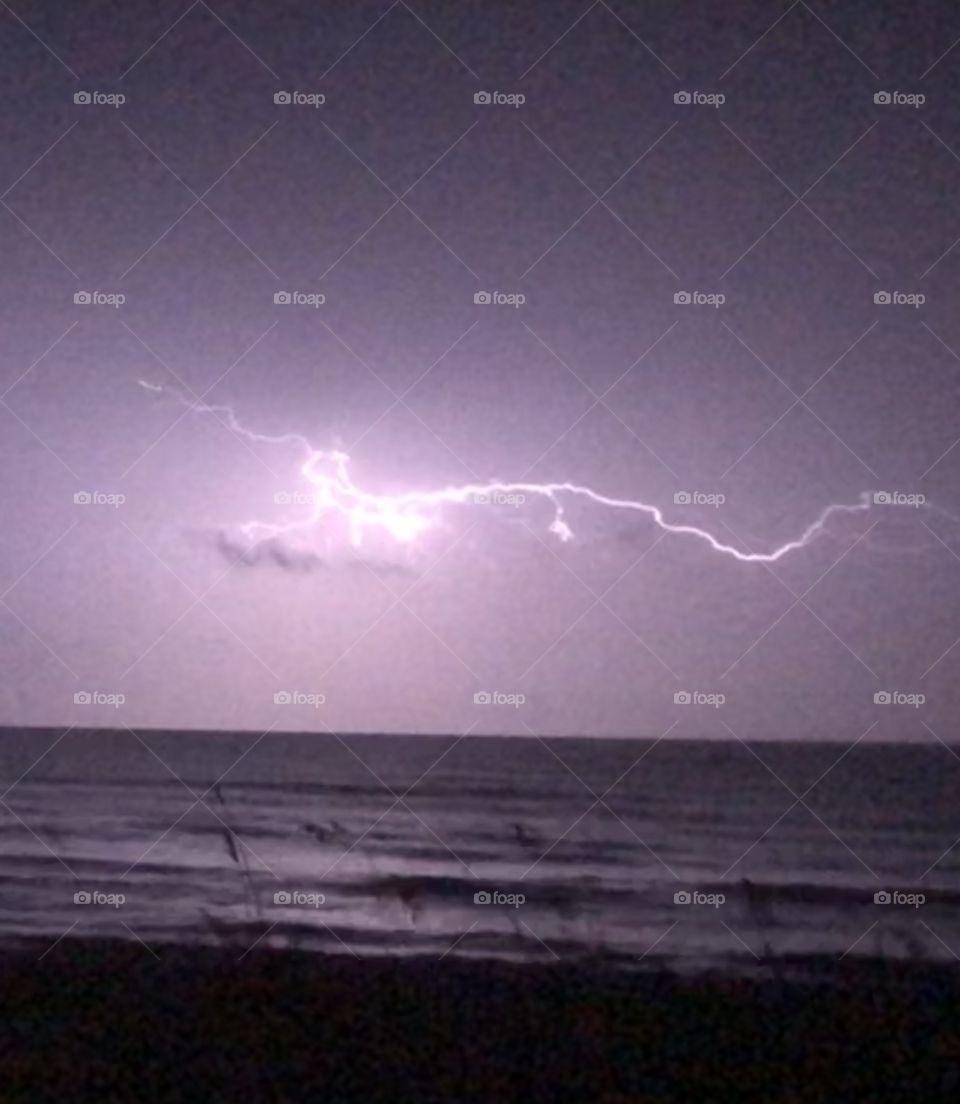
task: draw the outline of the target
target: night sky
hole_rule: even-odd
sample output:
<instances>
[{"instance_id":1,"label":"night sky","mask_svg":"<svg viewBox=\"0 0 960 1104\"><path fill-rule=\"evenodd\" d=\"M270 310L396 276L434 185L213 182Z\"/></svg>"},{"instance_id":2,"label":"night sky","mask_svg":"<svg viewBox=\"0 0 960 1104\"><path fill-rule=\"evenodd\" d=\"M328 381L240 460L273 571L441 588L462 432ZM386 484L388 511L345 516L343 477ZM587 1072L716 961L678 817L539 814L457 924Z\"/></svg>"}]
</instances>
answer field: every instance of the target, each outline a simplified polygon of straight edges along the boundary
<instances>
[{"instance_id":1,"label":"night sky","mask_svg":"<svg viewBox=\"0 0 960 1104\"><path fill-rule=\"evenodd\" d=\"M954 740L960 666L960 313L960 10L946 3L524 3L97 2L74 4L0 4L0 467L0 723L354 731L933 740ZM565 499L573 542L549 534L550 503L449 506L430 514L436 525L408 547L376 533L355 553L335 527L251 549L237 527L299 516L275 497L306 493L297 445L252 441L184 400L232 410L237 423L262 436L298 435L351 456L350 476L367 491L395 494L491 480L583 483L603 495L641 501L745 551L768 552L800 535L827 506L878 491L926 497L923 507L882 505L832 518L824 535L773 564L744 563L636 514ZM273 301L279 291L325 297L321 306ZM525 297L521 305L474 302L479 291ZM675 503L676 493L725 496L721 505ZM923 704L876 704L880 693L924 696ZM523 696L523 702L475 704L477 692ZM325 700L277 705L278 692ZM724 301L675 303L679 291Z\"/></svg>"}]
</instances>

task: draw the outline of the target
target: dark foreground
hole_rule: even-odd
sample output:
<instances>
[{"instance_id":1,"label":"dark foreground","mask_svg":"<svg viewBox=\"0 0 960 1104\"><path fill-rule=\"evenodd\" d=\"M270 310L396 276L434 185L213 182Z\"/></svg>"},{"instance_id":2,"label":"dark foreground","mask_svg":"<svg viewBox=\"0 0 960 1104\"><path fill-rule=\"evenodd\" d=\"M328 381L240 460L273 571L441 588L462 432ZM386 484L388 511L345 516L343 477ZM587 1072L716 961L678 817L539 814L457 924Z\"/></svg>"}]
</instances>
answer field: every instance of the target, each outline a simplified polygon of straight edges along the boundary
<instances>
[{"instance_id":1,"label":"dark foreground","mask_svg":"<svg viewBox=\"0 0 960 1104\"><path fill-rule=\"evenodd\" d=\"M38 962L42 948L4 952L0 993L0 1095L3 1101L300 1101L427 1102L508 1101L538 1102L761 1101L765 1104L801 1101L957 1101L960 1091L960 971L931 966L893 967L880 963L820 962L811 981L800 984L779 979L678 978L665 972L635 974L568 964L516 966L446 959L380 960L255 949L238 962L237 951L161 946L158 959L137 943L64 940Z\"/></svg>"}]
</instances>

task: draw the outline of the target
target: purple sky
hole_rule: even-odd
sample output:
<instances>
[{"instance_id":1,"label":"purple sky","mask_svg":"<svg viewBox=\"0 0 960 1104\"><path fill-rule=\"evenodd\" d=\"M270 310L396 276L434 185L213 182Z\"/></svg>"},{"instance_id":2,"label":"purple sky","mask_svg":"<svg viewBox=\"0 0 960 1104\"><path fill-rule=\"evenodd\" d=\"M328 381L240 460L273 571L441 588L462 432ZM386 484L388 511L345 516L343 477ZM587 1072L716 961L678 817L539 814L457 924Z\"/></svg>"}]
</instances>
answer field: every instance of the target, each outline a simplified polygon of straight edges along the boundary
<instances>
[{"instance_id":1,"label":"purple sky","mask_svg":"<svg viewBox=\"0 0 960 1104\"><path fill-rule=\"evenodd\" d=\"M2 330L0 361L0 723L507 733L775 737L956 739L960 527L959 249L960 105L960 11L932 3L917 17L890 3L489 4L93 3L58 12L24 0L0 13ZM584 483L603 495L640 500L744 550L768 551L799 536L825 507L877 490L926 495L927 504L836 517L822 538L772 565L739 563L692 537L665 535L646 517L569 500L572 543L549 535L549 505L447 507L411 550L376 537L356 556L330 532L313 534L315 556L285 542L243 557L238 524L281 519L274 495L306 491L296 446L247 442L210 414L186 412L176 392L231 408L241 424L261 435L303 434L319 449L345 449L358 485L391 495L492 479ZM478 290L524 295L522 307L474 304ZM278 290L324 295L322 307L274 304ZM679 490L726 496L720 507L675 504ZM278 90L325 96L322 106L274 103ZM125 296L122 306L74 303L78 291ZM725 296L722 306L674 303L678 291ZM74 503L78 491L125 496L122 505ZM478 90L526 97L521 105L473 102ZM522 704L474 704L478 691L524 696ZM922 705L874 703L879 691L924 696ZM324 697L323 704L275 705L278 691ZM682 692L724 696L722 706L675 703ZM879 291L926 297L922 305L874 302ZM122 705L74 703L81 693L123 696ZM74 104L77 91L126 102Z\"/></svg>"}]
</instances>

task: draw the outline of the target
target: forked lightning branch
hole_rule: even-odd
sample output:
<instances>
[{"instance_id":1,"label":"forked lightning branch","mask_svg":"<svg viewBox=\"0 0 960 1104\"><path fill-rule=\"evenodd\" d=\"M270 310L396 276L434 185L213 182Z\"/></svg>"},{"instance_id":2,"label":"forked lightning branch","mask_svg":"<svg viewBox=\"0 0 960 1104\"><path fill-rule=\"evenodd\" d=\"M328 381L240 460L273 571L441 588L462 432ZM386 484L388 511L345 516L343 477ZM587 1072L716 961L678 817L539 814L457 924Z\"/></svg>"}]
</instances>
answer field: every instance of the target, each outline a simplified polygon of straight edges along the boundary
<instances>
[{"instance_id":1,"label":"forked lightning branch","mask_svg":"<svg viewBox=\"0 0 960 1104\"><path fill-rule=\"evenodd\" d=\"M806 547L824 532L834 516L865 513L877 506L922 505L923 495L900 495L889 491L863 492L856 503L831 503L794 538L768 551L746 551L724 542L708 530L697 526L668 520L660 508L652 503L608 496L577 482L538 482L494 480L386 495L368 491L355 483L350 472L350 457L342 451L317 449L302 435L295 433L273 436L257 433L240 424L231 407L191 401L178 392L170 392L192 411L215 417L238 435L255 442L296 446L304 455L298 472L309 490L290 498L305 503L305 512L295 520L281 523L253 520L242 523L238 529L251 544L312 533L337 517L345 524L350 544L359 550L370 533L385 536L400 545L410 545L439 525L442 507L499 502L517 506L537 498L548 503L553 515L546 529L563 543L576 537L566 518L565 504L572 499L586 499L606 509L644 514L666 533L692 538L709 546L714 552L745 563L775 563L792 552ZM676 504L687 504L694 500L690 492L679 492L674 498ZM158 394L168 389L140 380L141 387Z\"/></svg>"}]
</instances>

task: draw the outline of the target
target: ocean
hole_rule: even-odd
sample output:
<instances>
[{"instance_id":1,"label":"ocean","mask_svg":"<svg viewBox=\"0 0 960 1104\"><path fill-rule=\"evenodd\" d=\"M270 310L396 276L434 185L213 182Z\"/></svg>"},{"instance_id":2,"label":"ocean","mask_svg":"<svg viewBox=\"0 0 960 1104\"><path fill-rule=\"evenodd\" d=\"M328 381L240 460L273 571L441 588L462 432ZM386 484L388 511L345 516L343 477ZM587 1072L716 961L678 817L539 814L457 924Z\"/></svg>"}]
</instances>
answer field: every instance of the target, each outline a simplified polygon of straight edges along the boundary
<instances>
[{"instance_id":1,"label":"ocean","mask_svg":"<svg viewBox=\"0 0 960 1104\"><path fill-rule=\"evenodd\" d=\"M783 956L875 956L952 961L960 952L960 758L954 748L927 745L503 738L6 729L0 733L0 936L8 945L30 937L116 936L152 947L167 942L229 944L241 955L254 946L282 946L359 955L428 954L550 961L597 956L630 967L755 969Z\"/></svg>"}]
</instances>

